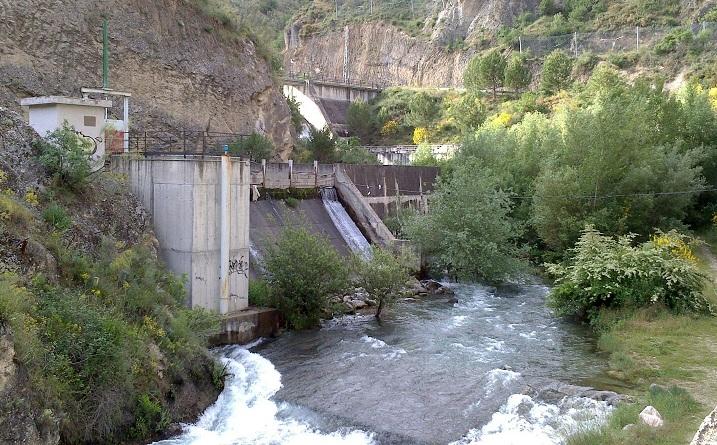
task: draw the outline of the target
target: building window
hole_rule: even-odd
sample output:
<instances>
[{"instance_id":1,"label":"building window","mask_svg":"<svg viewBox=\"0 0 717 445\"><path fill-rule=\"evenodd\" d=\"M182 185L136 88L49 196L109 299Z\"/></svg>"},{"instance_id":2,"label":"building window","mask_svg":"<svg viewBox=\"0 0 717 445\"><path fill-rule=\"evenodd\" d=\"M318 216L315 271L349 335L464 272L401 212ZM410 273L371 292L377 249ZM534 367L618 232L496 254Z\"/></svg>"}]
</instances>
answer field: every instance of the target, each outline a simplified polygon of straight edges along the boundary
<instances>
[{"instance_id":1,"label":"building window","mask_svg":"<svg viewBox=\"0 0 717 445\"><path fill-rule=\"evenodd\" d=\"M84 116L84 126L87 127L96 127L97 123L96 122L96 116Z\"/></svg>"}]
</instances>

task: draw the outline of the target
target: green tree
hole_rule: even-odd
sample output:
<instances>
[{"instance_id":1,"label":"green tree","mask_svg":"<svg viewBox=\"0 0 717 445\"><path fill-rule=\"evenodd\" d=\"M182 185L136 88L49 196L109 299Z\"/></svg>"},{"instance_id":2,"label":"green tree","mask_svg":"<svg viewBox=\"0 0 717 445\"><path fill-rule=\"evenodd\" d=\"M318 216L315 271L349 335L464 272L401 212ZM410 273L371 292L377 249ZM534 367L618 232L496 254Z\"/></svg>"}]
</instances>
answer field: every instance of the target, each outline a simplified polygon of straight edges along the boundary
<instances>
[{"instance_id":1,"label":"green tree","mask_svg":"<svg viewBox=\"0 0 717 445\"><path fill-rule=\"evenodd\" d=\"M520 269L521 263L518 259L521 253L516 242L521 233L520 227L511 217L512 204L509 193L500 188L500 177L478 159L467 157L454 164L454 172L450 177L441 179L430 201L430 213L423 215L417 215L406 224L406 231L409 236L440 270L446 269L454 276L467 279L501 280Z\"/></svg>"},{"instance_id":2,"label":"green tree","mask_svg":"<svg viewBox=\"0 0 717 445\"><path fill-rule=\"evenodd\" d=\"M376 118L372 109L366 102L360 101L350 103L347 114L347 123L352 134L360 139L363 144L369 145L374 142L377 132L377 125Z\"/></svg>"},{"instance_id":3,"label":"green tree","mask_svg":"<svg viewBox=\"0 0 717 445\"><path fill-rule=\"evenodd\" d=\"M564 52L560 50L555 50L546 57L543 65L541 81L541 90L547 94L552 94L568 87L571 81L572 63L572 59Z\"/></svg>"},{"instance_id":4,"label":"green tree","mask_svg":"<svg viewBox=\"0 0 717 445\"><path fill-rule=\"evenodd\" d=\"M424 92L419 92L413 96L409 102L409 112L406 116L406 122L413 127L422 128L429 128L436 120L440 112L440 108L438 99Z\"/></svg>"},{"instance_id":5,"label":"green tree","mask_svg":"<svg viewBox=\"0 0 717 445\"><path fill-rule=\"evenodd\" d=\"M379 164L377 156L360 146L360 141L356 138L348 138L337 141L336 145L337 161L342 163L351 164Z\"/></svg>"},{"instance_id":6,"label":"green tree","mask_svg":"<svg viewBox=\"0 0 717 445\"><path fill-rule=\"evenodd\" d=\"M327 126L320 130L311 127L309 137L305 144L307 150L314 160L326 163L334 162L336 155L336 142L334 139L330 128Z\"/></svg>"},{"instance_id":7,"label":"green tree","mask_svg":"<svg viewBox=\"0 0 717 445\"><path fill-rule=\"evenodd\" d=\"M327 298L346 289L348 285L348 270L344 261L326 238L313 235L303 227L288 227L282 232L275 244L269 246L266 257L267 280L271 288L271 305L281 311L290 327L297 329L304 329L317 326L323 309L327 306Z\"/></svg>"},{"instance_id":8,"label":"green tree","mask_svg":"<svg viewBox=\"0 0 717 445\"><path fill-rule=\"evenodd\" d=\"M288 107L290 111L291 117L292 125L296 133L298 134L302 132L304 123L304 119L301 114L299 101L293 97L286 97Z\"/></svg>"},{"instance_id":9,"label":"green tree","mask_svg":"<svg viewBox=\"0 0 717 445\"><path fill-rule=\"evenodd\" d=\"M540 15L547 16L551 16L558 12L557 8L555 7L554 0L541 0L539 4L539 11Z\"/></svg>"},{"instance_id":10,"label":"green tree","mask_svg":"<svg viewBox=\"0 0 717 445\"><path fill-rule=\"evenodd\" d=\"M236 141L229 145L229 152L230 154L255 161L263 159L272 159L274 152L274 145L268 137L258 133L252 133L250 136L237 139Z\"/></svg>"},{"instance_id":11,"label":"green tree","mask_svg":"<svg viewBox=\"0 0 717 445\"><path fill-rule=\"evenodd\" d=\"M381 248L374 247L372 250L372 258L368 260L357 259L358 265L357 264L358 276L357 283L373 298L378 301L375 317L380 318L383 309L392 306L397 299L402 289L408 280L409 274L407 263L407 259L398 257L389 251Z\"/></svg>"},{"instance_id":12,"label":"green tree","mask_svg":"<svg viewBox=\"0 0 717 445\"><path fill-rule=\"evenodd\" d=\"M92 143L86 138L79 136L75 129L65 121L62 127L48 134L46 138L38 143L40 153L39 160L58 183L72 189L79 189L85 184L91 172L89 159L92 149Z\"/></svg>"},{"instance_id":13,"label":"green tree","mask_svg":"<svg viewBox=\"0 0 717 445\"><path fill-rule=\"evenodd\" d=\"M469 92L478 95L482 90L482 83L480 79L480 70L481 58L478 54L469 61L465 69L463 77L464 86Z\"/></svg>"},{"instance_id":14,"label":"green tree","mask_svg":"<svg viewBox=\"0 0 717 445\"><path fill-rule=\"evenodd\" d=\"M477 129L485 120L486 116L486 108L484 103L480 96L472 92L467 92L457 99L450 103L447 112L448 117L454 121L456 125L461 131L466 132Z\"/></svg>"},{"instance_id":15,"label":"green tree","mask_svg":"<svg viewBox=\"0 0 717 445\"><path fill-rule=\"evenodd\" d=\"M525 56L518 54L514 54L508 61L505 71L505 78L504 82L507 87L512 88L519 92L529 86L532 78L532 75L526 61Z\"/></svg>"},{"instance_id":16,"label":"green tree","mask_svg":"<svg viewBox=\"0 0 717 445\"><path fill-rule=\"evenodd\" d=\"M502 54L497 50L493 50L480 60L478 81L483 88L491 88L493 100L497 99L497 89L502 86L505 77L506 61Z\"/></svg>"}]
</instances>

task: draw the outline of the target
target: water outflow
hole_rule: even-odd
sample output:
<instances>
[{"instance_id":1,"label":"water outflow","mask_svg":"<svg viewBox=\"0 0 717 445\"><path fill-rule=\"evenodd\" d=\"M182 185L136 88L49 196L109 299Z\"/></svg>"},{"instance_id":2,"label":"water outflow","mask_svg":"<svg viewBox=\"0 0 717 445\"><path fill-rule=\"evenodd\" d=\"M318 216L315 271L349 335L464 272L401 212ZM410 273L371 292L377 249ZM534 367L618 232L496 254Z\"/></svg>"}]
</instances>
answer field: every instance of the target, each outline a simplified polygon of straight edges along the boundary
<instances>
[{"instance_id":1,"label":"water outflow","mask_svg":"<svg viewBox=\"0 0 717 445\"><path fill-rule=\"evenodd\" d=\"M321 195L324 206L332 221L347 244L353 252L362 255L366 260L372 257L371 249L370 245L357 226L348 214L343 206L338 200L335 188L321 188Z\"/></svg>"},{"instance_id":2,"label":"water outflow","mask_svg":"<svg viewBox=\"0 0 717 445\"><path fill-rule=\"evenodd\" d=\"M311 418L311 413L307 410L301 410L287 403L276 403L272 398L281 387L281 376L268 360L239 346L231 346L219 350L220 358L229 373L225 388L214 405L210 406L195 425L185 425L183 434L179 437L154 443L154 445L305 445L360 445L373 444L372 434L355 429L343 428L328 432L324 432L308 422L297 419L298 415L291 416L298 410L302 412L301 416Z\"/></svg>"}]
</instances>

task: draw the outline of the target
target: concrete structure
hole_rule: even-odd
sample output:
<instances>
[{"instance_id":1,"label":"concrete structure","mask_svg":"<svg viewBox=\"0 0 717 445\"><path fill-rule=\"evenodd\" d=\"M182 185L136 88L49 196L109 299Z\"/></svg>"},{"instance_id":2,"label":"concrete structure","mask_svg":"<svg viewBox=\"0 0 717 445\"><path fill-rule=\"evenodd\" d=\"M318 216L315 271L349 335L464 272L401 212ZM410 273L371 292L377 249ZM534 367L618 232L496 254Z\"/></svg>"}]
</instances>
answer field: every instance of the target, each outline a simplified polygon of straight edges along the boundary
<instances>
[{"instance_id":1,"label":"concrete structure","mask_svg":"<svg viewBox=\"0 0 717 445\"><path fill-rule=\"evenodd\" d=\"M140 158L122 155L112 157L112 171L128 175L130 187L152 214L155 231L160 244L160 253L172 272L187 275L188 303L190 307L202 307L225 315L248 307L250 169L249 162L226 156L195 159L165 156L154 158Z\"/></svg>"},{"instance_id":2,"label":"concrete structure","mask_svg":"<svg viewBox=\"0 0 717 445\"><path fill-rule=\"evenodd\" d=\"M81 88L84 97L88 97L90 94L95 95L99 95L106 99L114 97L118 97L122 99L122 119L110 119L107 110L105 114L106 118L106 122L108 129L114 129L113 140L107 140L105 145L108 152L113 153L120 152L120 144L121 146L121 152L125 153L129 152L129 130L130 126L129 115L129 103L131 94L126 92L121 92L109 89L103 89Z\"/></svg>"},{"instance_id":3,"label":"concrete structure","mask_svg":"<svg viewBox=\"0 0 717 445\"><path fill-rule=\"evenodd\" d=\"M285 77L284 88L284 94L297 100L301 114L314 128L320 129L328 125L336 135L343 136L348 135L347 116L349 106L352 102L361 101L367 102L374 98L382 91L378 86L354 84L340 81L324 80L310 80L298 77Z\"/></svg>"},{"instance_id":4,"label":"concrete structure","mask_svg":"<svg viewBox=\"0 0 717 445\"><path fill-rule=\"evenodd\" d=\"M411 165L420 146L414 145L396 145L394 146L361 146L366 150L376 155L379 162L383 165L389 165L406 166ZM436 159L441 160L452 158L458 149L458 146L453 144L426 144L425 147L431 151L431 153Z\"/></svg>"},{"instance_id":5,"label":"concrete structure","mask_svg":"<svg viewBox=\"0 0 717 445\"><path fill-rule=\"evenodd\" d=\"M28 108L29 124L39 135L44 136L61 127L65 121L76 129L78 134L91 144L90 155L95 169L101 167L105 152L106 109L112 107L112 102L107 100L97 100L85 98L73 98L61 96L46 96L21 99L20 104Z\"/></svg>"}]
</instances>

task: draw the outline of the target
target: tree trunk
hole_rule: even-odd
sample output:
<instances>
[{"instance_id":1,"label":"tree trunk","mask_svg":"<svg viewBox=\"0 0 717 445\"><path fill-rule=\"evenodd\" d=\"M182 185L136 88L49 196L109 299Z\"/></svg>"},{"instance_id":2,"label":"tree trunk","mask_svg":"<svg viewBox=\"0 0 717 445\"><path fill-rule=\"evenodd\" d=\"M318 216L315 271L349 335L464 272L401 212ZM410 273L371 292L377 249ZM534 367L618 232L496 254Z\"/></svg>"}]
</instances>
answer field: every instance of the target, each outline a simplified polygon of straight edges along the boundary
<instances>
[{"instance_id":1,"label":"tree trunk","mask_svg":"<svg viewBox=\"0 0 717 445\"><path fill-rule=\"evenodd\" d=\"M375 318L380 319L380 317L384 304L384 303L383 299L379 299L379 303L376 311Z\"/></svg>"}]
</instances>

